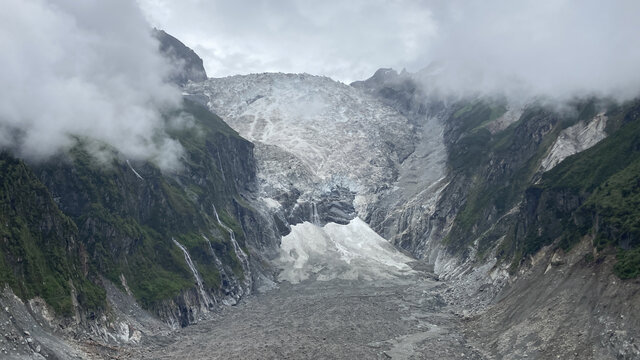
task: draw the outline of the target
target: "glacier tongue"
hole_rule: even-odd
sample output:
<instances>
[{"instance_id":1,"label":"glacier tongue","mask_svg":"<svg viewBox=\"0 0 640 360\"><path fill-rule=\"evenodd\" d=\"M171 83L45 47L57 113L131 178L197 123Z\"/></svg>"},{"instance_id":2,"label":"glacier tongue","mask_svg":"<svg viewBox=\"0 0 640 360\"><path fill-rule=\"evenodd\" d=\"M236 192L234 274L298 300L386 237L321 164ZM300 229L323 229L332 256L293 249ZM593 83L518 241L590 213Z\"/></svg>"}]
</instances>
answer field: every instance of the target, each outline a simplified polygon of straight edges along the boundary
<instances>
[{"instance_id":1,"label":"glacier tongue","mask_svg":"<svg viewBox=\"0 0 640 360\"><path fill-rule=\"evenodd\" d=\"M398 111L358 89L327 78L305 74L253 74L215 79L190 84L184 89L191 95L208 98L207 105L241 135L254 143L258 170L259 198L263 199L265 211L276 214L287 227L292 224L290 233L282 238L281 253L276 262L282 271L278 279L295 283L311 278L319 280L340 279L375 279L393 277L413 271L407 264L411 259L401 253L369 227L361 218L367 218L370 206L389 190L398 179L403 162L415 151L416 137L412 123ZM429 181L441 178L440 172L432 169L420 169L413 172L414 178L402 178L404 182L416 181L427 174ZM441 151L432 151L437 145L421 150L421 156L432 159L429 164L439 168ZM440 140L443 132L434 125L428 135Z\"/></svg>"},{"instance_id":2,"label":"glacier tongue","mask_svg":"<svg viewBox=\"0 0 640 360\"><path fill-rule=\"evenodd\" d=\"M291 233L282 238L281 253L277 262L282 270L278 280L298 283L307 279L313 279L323 281L334 279L352 279L369 280L395 277L413 272L408 264L413 259L401 253L388 242L372 230L364 221L357 217L346 225L329 223L322 227L306 222L292 226Z\"/></svg>"}]
</instances>

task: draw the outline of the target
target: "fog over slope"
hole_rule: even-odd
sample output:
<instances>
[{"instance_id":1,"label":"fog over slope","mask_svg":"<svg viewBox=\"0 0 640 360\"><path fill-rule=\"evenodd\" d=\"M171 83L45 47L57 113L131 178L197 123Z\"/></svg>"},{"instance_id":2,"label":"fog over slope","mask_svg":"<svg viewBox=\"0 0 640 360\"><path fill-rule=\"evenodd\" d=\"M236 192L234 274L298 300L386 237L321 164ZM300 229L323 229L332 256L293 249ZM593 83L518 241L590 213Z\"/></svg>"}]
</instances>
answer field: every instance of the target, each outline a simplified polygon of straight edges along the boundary
<instances>
[{"instance_id":1,"label":"fog over slope","mask_svg":"<svg viewBox=\"0 0 640 360\"><path fill-rule=\"evenodd\" d=\"M179 90L165 81L171 66L159 55L157 42L151 35L151 30L135 3L127 0L104 1L31 1L9 0L3 3L3 10L0 15L0 47L4 50L0 62L0 81L5 85L5 91L0 99L0 147L12 148L26 158L41 159L75 145L75 136L92 138L111 145L131 159L151 159L164 168L174 167L181 152L180 144L166 137L163 129L165 125L160 115L162 110L177 106L181 100Z\"/></svg>"}]
</instances>

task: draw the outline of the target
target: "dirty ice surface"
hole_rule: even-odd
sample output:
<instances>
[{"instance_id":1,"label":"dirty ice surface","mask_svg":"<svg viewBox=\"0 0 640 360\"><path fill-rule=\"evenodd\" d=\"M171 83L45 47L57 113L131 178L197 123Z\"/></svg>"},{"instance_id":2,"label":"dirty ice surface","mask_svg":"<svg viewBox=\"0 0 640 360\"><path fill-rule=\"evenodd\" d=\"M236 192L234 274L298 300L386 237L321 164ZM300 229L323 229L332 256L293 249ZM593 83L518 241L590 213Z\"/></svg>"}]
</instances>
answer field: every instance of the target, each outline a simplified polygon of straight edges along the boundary
<instances>
[{"instance_id":1,"label":"dirty ice surface","mask_svg":"<svg viewBox=\"0 0 640 360\"><path fill-rule=\"evenodd\" d=\"M357 217L346 225L329 223L321 227L312 223L306 222L292 226L291 233L282 238L281 249L281 254L278 262L282 271L279 275L279 280L297 283L309 279L324 281L335 279L352 280L370 280L395 277L413 272L408 264L413 259L401 253L388 242L371 229L364 221Z\"/></svg>"}]
</instances>

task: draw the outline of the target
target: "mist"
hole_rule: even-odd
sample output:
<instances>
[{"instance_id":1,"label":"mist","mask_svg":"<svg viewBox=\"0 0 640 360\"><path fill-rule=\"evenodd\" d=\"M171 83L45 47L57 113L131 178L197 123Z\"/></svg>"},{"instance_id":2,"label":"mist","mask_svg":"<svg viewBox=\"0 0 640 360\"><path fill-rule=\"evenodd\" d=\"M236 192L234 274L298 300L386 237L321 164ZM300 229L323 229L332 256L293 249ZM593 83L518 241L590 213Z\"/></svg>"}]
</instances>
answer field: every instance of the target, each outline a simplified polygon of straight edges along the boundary
<instances>
[{"instance_id":1,"label":"mist","mask_svg":"<svg viewBox=\"0 0 640 360\"><path fill-rule=\"evenodd\" d=\"M146 16L153 24L166 30L184 41L203 57L207 71L213 77L274 71L325 75L345 83L368 78L380 67L417 72L426 67L438 70L438 76L429 80L429 87L461 96L505 94L513 98L540 96L559 99L596 95L624 100L640 95L640 23L636 18L640 11L640 2L632 0L608 1L587 0L459 1L454 0L396 1L375 0L346 2L337 0L318 2L287 0L275 4L262 0L250 0L232 4L223 0L202 1L192 0L139 0Z\"/></svg>"},{"instance_id":2,"label":"mist","mask_svg":"<svg viewBox=\"0 0 640 360\"><path fill-rule=\"evenodd\" d=\"M177 168L182 150L180 144L170 138L164 133L165 122L161 116L162 112L179 106L181 99L180 90L164 81L171 71L168 62L159 55L157 42L151 35L151 29L135 2L124 0L105 1L93 0L81 1L5 0L0 15L0 47L3 53L0 59L0 80L5 88L0 99L0 147L11 150L21 157L33 160L42 160L65 151L76 144L79 139L91 139L97 143L90 147L97 157L105 157L109 151L99 149L114 148L125 158L153 161L163 169Z\"/></svg>"},{"instance_id":3,"label":"mist","mask_svg":"<svg viewBox=\"0 0 640 360\"><path fill-rule=\"evenodd\" d=\"M5 88L0 99L0 147L32 160L46 159L75 145L78 138L95 139L94 154L102 158L106 143L127 158L153 161L164 169L177 168L182 151L180 144L166 135L162 113L181 105L180 90L166 81L174 70L158 52L158 44L150 32L152 24L178 37L200 54L213 77L263 71L304 72L328 76L344 82L368 78L381 66L425 74L425 83L430 89L459 96L505 95L515 100L541 96L561 101L577 97L594 96L625 100L640 96L640 23L635 18L640 12L639 1L512 1L496 0L485 2L451 1L327 1L320 3L291 0L270 7L262 0L245 1L241 6L219 1L134 0L86 1L5 0L0 15L0 80Z\"/></svg>"},{"instance_id":4,"label":"mist","mask_svg":"<svg viewBox=\"0 0 640 360\"><path fill-rule=\"evenodd\" d=\"M481 2L453 1L435 11L439 34L422 60L434 65L432 71L438 74L431 86L454 94L505 95L512 98L543 97L558 100L565 100L577 97L596 96L627 100L640 94L640 24L635 17L640 11L640 2L634 1L501 1Z\"/></svg>"}]
</instances>

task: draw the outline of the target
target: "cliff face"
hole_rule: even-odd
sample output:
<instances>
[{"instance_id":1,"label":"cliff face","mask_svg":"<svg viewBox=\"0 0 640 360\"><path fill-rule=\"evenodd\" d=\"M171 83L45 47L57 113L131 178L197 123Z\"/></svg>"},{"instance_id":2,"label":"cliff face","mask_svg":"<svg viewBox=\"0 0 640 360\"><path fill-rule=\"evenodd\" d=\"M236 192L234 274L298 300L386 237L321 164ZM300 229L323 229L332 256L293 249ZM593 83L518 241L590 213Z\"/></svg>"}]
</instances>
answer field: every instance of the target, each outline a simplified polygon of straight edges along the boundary
<instances>
[{"instance_id":1,"label":"cliff face","mask_svg":"<svg viewBox=\"0 0 640 360\"><path fill-rule=\"evenodd\" d=\"M72 288L76 288L78 304L90 310L104 309L104 291L94 284L96 273L90 270L84 260L88 256L78 235L78 229L73 220L60 211L47 188L41 183L28 165L3 152L0 156L0 181L2 191L0 193L0 240L0 280L11 287L15 293L24 298L42 297L56 312L64 316L71 316L74 312L71 294Z\"/></svg>"},{"instance_id":2,"label":"cliff face","mask_svg":"<svg viewBox=\"0 0 640 360\"><path fill-rule=\"evenodd\" d=\"M568 250L585 236L593 239L593 254L588 261L602 261L602 257L617 252L617 262L613 269L620 278L634 278L640 275L640 241L638 209L638 174L640 154L640 103L635 101L608 111L608 125L611 135L591 148L568 158L553 169L543 174L539 183L527 189L522 211L515 226L514 235L517 242L523 246L523 256L532 253L549 244Z\"/></svg>"},{"instance_id":3,"label":"cliff face","mask_svg":"<svg viewBox=\"0 0 640 360\"><path fill-rule=\"evenodd\" d=\"M437 181L412 187L397 181L390 188L407 188L413 191L388 191L381 196L367 220L376 231L405 249L435 265L436 272L456 285L447 300L466 309L461 315L469 320L470 335L489 356L549 358L559 356L576 356L586 358L637 358L640 353L633 340L638 337L638 318L633 305L638 303L640 267L638 221L638 145L640 114L637 100L622 104L596 99L584 99L558 107L534 102L523 106L498 99L445 99L429 91L428 83L422 74L399 74L385 69L370 79L353 85L406 113L421 134L415 147L432 149L431 154L437 154L440 140L446 149L442 177ZM400 168L400 177L419 173L419 179L429 179L432 173L415 169L434 169L432 158L413 153ZM428 136L435 129L441 136Z\"/></svg>"},{"instance_id":4,"label":"cliff face","mask_svg":"<svg viewBox=\"0 0 640 360\"><path fill-rule=\"evenodd\" d=\"M512 265L511 270L515 271L523 258L536 253L541 247L553 243L569 245L576 243L591 230L600 234L594 246L619 246L625 255L619 255L622 263L628 261L636 246L633 221L621 214L623 208L634 207L629 198L634 192L630 175L635 152L633 138L636 134L637 102L620 105L594 99L576 101L561 108L532 103L518 106L499 99L447 99L431 92L428 87L428 75L401 73L382 68L372 78L353 85L403 112L416 126L419 134L416 149L425 148L430 156L425 156L416 151L402 165L395 187L405 191L387 191L373 207L368 220L376 231L417 256L428 259L442 275L453 275L474 263L482 263L495 257L500 262ZM411 176L415 177L417 186L402 180ZM612 208L612 203L619 203L619 211ZM615 174L615 182L606 180ZM617 195L619 202L610 201ZM602 141L609 134L610 138Z\"/></svg>"},{"instance_id":5,"label":"cliff face","mask_svg":"<svg viewBox=\"0 0 640 360\"><path fill-rule=\"evenodd\" d=\"M173 72L170 80L181 86L186 85L189 81L196 82L207 80L207 76L203 64L203 60L191 49L174 37L161 30L154 29L153 34L160 44L160 50L165 57L170 61L174 68Z\"/></svg>"},{"instance_id":6,"label":"cliff face","mask_svg":"<svg viewBox=\"0 0 640 360\"><path fill-rule=\"evenodd\" d=\"M180 115L193 120L193 125L172 131L170 135L180 141L185 151L182 161L183 169L173 173L163 173L153 163L132 161L122 158L114 151L115 158L105 163L95 159L87 149L93 145L90 139L83 139L67 154L54 161L27 165L5 153L2 159L3 202L2 213L2 279L24 300L40 296L62 317L74 315L78 322L91 322L108 311L104 281L110 281L132 296L143 306L174 326L185 326L221 304L233 304L253 289L251 249L265 245L249 243L244 228L258 222L256 213L242 196L254 186L255 170L252 144L241 138L220 119L199 105L186 101ZM257 226L248 233L263 232Z\"/></svg>"}]
</instances>

